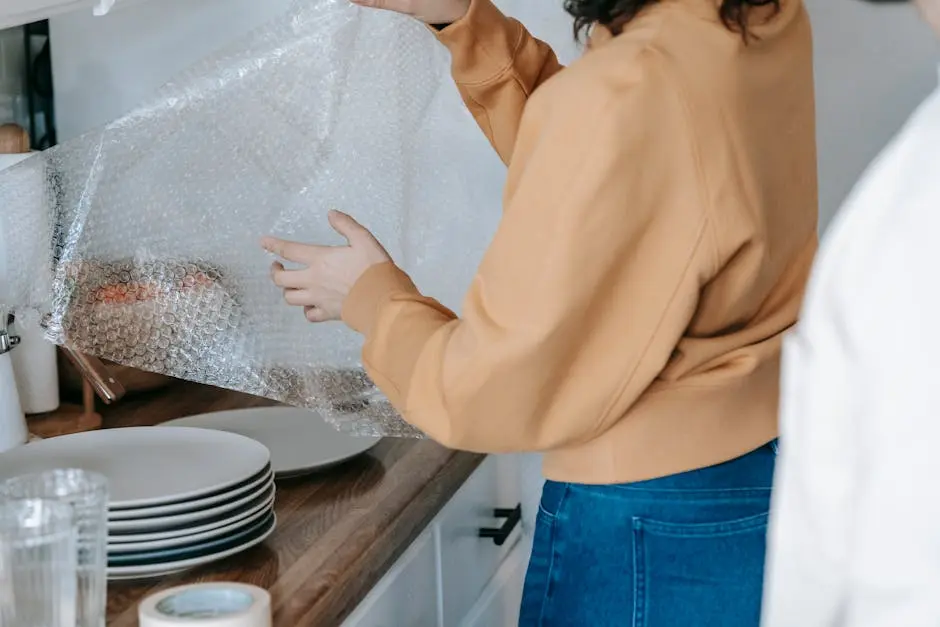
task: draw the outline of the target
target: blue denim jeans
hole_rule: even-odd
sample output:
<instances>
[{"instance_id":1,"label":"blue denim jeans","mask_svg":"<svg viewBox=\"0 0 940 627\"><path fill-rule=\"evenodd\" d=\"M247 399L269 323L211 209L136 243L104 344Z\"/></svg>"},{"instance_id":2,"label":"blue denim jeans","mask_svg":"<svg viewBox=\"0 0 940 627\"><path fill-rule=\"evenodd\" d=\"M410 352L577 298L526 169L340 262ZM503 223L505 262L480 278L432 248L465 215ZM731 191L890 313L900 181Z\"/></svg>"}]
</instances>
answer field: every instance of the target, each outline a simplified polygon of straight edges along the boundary
<instances>
[{"instance_id":1,"label":"blue denim jeans","mask_svg":"<svg viewBox=\"0 0 940 627\"><path fill-rule=\"evenodd\" d=\"M735 460L707 468L637 483L600 486L546 482L538 514L531 559L526 577L519 627L759 627L766 533L776 449L776 441Z\"/></svg>"}]
</instances>

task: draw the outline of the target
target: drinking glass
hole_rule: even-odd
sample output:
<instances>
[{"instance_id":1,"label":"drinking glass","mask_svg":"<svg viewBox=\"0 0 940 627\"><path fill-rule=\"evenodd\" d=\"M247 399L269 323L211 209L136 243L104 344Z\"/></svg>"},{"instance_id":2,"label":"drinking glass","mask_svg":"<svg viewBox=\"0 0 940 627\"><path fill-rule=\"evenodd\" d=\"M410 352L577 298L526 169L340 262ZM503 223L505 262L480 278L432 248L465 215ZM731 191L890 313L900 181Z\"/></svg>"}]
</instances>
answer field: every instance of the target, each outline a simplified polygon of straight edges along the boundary
<instances>
[{"instance_id":1,"label":"drinking glass","mask_svg":"<svg viewBox=\"0 0 940 627\"><path fill-rule=\"evenodd\" d=\"M77 534L71 507L58 501L39 499L10 499L0 496L0 624L4 627L74 627L76 623L77 552L76 548Z\"/></svg>"},{"instance_id":2,"label":"drinking glass","mask_svg":"<svg viewBox=\"0 0 940 627\"><path fill-rule=\"evenodd\" d=\"M36 498L56 500L72 507L77 536L77 627L104 627L106 612L107 578L107 531L108 487L106 478L97 473L76 469L58 469L11 478L0 485L0 495L10 498Z\"/></svg>"}]
</instances>

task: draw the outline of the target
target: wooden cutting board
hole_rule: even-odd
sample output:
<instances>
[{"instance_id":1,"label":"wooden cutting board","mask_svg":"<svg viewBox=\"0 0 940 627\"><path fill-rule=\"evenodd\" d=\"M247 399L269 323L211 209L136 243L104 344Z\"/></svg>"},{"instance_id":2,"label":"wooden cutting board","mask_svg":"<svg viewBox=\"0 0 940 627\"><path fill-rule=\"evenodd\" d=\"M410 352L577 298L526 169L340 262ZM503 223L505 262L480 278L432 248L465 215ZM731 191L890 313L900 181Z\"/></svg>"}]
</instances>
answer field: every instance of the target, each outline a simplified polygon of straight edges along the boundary
<instances>
[{"instance_id":1,"label":"wooden cutting board","mask_svg":"<svg viewBox=\"0 0 940 627\"><path fill-rule=\"evenodd\" d=\"M21 126L14 124L5 124L0 126L0 154L20 154L30 152L30 139L28 134Z\"/></svg>"}]
</instances>

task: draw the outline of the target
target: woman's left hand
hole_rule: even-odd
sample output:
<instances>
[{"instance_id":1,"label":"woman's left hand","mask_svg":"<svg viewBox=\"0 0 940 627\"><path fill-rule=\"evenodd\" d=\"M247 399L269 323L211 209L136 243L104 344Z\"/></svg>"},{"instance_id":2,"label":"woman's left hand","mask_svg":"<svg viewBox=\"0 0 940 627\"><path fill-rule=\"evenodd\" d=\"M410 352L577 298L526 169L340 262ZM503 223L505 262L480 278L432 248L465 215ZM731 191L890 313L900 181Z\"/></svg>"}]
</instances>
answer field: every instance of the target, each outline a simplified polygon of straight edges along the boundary
<instances>
[{"instance_id":1,"label":"woman's left hand","mask_svg":"<svg viewBox=\"0 0 940 627\"><path fill-rule=\"evenodd\" d=\"M321 322L340 319L344 302L353 286L370 266L392 261L389 254L369 231L348 215L337 211L330 211L329 222L334 229L347 240L347 246L325 246L304 244L267 237L261 241L264 249L283 259L300 264L304 268L288 271L279 261L272 264L271 271L273 282L284 290L284 298L288 304L303 307L307 319L312 322Z\"/></svg>"}]
</instances>

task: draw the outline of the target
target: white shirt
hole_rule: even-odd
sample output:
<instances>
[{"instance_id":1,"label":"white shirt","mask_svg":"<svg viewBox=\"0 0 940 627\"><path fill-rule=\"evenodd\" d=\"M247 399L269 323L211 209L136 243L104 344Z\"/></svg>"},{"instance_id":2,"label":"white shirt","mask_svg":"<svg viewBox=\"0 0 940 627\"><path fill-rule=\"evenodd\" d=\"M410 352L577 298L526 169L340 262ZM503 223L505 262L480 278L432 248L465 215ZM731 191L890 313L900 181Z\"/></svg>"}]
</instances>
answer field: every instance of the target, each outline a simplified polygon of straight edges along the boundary
<instances>
[{"instance_id":1,"label":"white shirt","mask_svg":"<svg viewBox=\"0 0 940 627\"><path fill-rule=\"evenodd\" d=\"M940 90L922 105L861 180L826 237L816 262L798 328L785 340L781 397L781 442L771 520L763 627L934 627L940 624Z\"/></svg>"}]
</instances>

